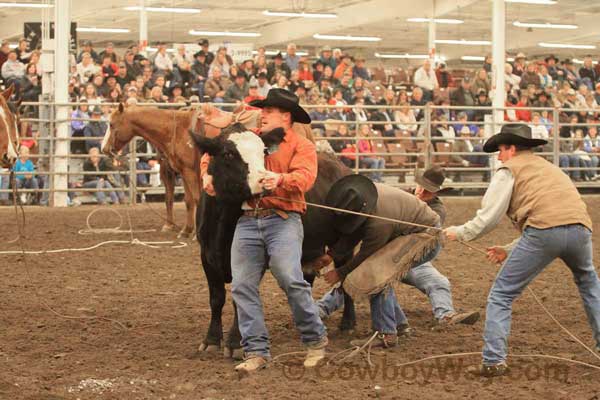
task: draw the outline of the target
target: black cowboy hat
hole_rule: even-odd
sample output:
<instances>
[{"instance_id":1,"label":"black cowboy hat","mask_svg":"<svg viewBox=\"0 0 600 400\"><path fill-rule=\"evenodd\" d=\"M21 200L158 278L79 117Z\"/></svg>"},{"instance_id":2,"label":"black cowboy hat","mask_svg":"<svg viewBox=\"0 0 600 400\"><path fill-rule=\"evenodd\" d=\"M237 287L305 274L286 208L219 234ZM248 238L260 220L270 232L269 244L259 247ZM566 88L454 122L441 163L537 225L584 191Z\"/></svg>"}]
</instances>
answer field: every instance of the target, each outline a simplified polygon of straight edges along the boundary
<instances>
[{"instance_id":1,"label":"black cowboy hat","mask_svg":"<svg viewBox=\"0 0 600 400\"><path fill-rule=\"evenodd\" d=\"M416 174L415 178L415 182L426 190L431 193L439 193L447 191L453 189L449 187L443 188L442 189L442 185L445 179L444 169L438 165L435 165L425 170L422 174Z\"/></svg>"},{"instance_id":2,"label":"black cowboy hat","mask_svg":"<svg viewBox=\"0 0 600 400\"><path fill-rule=\"evenodd\" d=\"M546 57L544 61L547 63L548 63L550 59L553 59L557 64L559 61L559 59L552 54L550 56Z\"/></svg>"},{"instance_id":3,"label":"black cowboy hat","mask_svg":"<svg viewBox=\"0 0 600 400\"><path fill-rule=\"evenodd\" d=\"M483 148L484 152L490 153L498 151L500 144L509 145L514 145L526 147L535 147L549 143L545 140L541 139L533 139L531 129L528 125L522 124L507 124L502 127L501 131L488 139L485 143Z\"/></svg>"},{"instance_id":4,"label":"black cowboy hat","mask_svg":"<svg viewBox=\"0 0 600 400\"><path fill-rule=\"evenodd\" d=\"M200 56L202 56L206 57L206 53L202 50L200 50L193 54L194 58L196 58Z\"/></svg>"},{"instance_id":5,"label":"black cowboy hat","mask_svg":"<svg viewBox=\"0 0 600 400\"><path fill-rule=\"evenodd\" d=\"M204 45L208 46L209 44L209 43L208 39L201 39L198 43L199 46L206 46Z\"/></svg>"},{"instance_id":6,"label":"black cowboy hat","mask_svg":"<svg viewBox=\"0 0 600 400\"><path fill-rule=\"evenodd\" d=\"M338 180L333 184L328 193L324 202L328 206L366 214L372 214L375 210L378 198L378 193L375 184L368 178L362 175L353 174L344 177ZM343 234L351 234L363 224L368 217L345 213L337 210L334 214L335 219L334 224L336 230Z\"/></svg>"},{"instance_id":7,"label":"black cowboy hat","mask_svg":"<svg viewBox=\"0 0 600 400\"><path fill-rule=\"evenodd\" d=\"M268 93L266 98L262 100L255 100L250 102L251 106L259 108L274 107L287 111L291 113L293 122L308 124L312 121L309 115L299 104L299 98L294 94L287 90L278 88L272 88Z\"/></svg>"}]
</instances>

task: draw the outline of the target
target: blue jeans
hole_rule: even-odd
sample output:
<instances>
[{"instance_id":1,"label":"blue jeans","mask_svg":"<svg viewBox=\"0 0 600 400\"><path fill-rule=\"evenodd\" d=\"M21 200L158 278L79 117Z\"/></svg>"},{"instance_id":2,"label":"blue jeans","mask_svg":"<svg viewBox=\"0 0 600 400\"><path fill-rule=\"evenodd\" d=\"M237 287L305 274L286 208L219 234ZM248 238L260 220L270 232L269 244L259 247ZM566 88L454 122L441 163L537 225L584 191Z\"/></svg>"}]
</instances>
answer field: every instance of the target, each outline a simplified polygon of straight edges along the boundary
<instances>
[{"instance_id":1,"label":"blue jeans","mask_svg":"<svg viewBox=\"0 0 600 400\"><path fill-rule=\"evenodd\" d=\"M488 365L504 362L507 356L507 347L511 324L512 304L530 282L554 259L561 258L572 272L583 302L585 310L597 344L600 344L600 281L593 265L591 232L581 224L565 225L547 229L526 228L516 246L505 262L497 276L488 297L484 335L483 362Z\"/></svg>"},{"instance_id":2,"label":"blue jeans","mask_svg":"<svg viewBox=\"0 0 600 400\"><path fill-rule=\"evenodd\" d=\"M566 168L571 167L576 168L585 166L581 162L581 158L576 155L559 155L559 164L560 168ZM568 175L569 175L571 179L581 179L581 170L574 170L572 171L563 171Z\"/></svg>"},{"instance_id":3,"label":"blue jeans","mask_svg":"<svg viewBox=\"0 0 600 400\"><path fill-rule=\"evenodd\" d=\"M434 317L439 320L447 315L454 313L450 284L447 278L438 271L429 261L418 266L412 268L402 282L418 289L422 292L427 295L431 304ZM344 297L341 289L332 289L323 296L317 303L324 315L329 316L334 312L344 306ZM397 301L394 307L395 311L396 325L408 324L407 318Z\"/></svg>"},{"instance_id":4,"label":"blue jeans","mask_svg":"<svg viewBox=\"0 0 600 400\"><path fill-rule=\"evenodd\" d=\"M96 180L88 181L83 183L83 188L109 189L113 188L111 184L105 179L94 179ZM101 204L106 204L106 193L108 192L102 191L98 191L94 193L98 203ZM119 202L117 195L114 191L109 191L108 193L113 204L114 202L115 204Z\"/></svg>"},{"instance_id":5,"label":"blue jeans","mask_svg":"<svg viewBox=\"0 0 600 400\"><path fill-rule=\"evenodd\" d=\"M7 175L0 175L0 189L4 190L8 190L9 189L10 179L10 175L8 175L9 171L7 169L6 171ZM8 200L9 196L9 192L0 192L0 200Z\"/></svg>"},{"instance_id":6,"label":"blue jeans","mask_svg":"<svg viewBox=\"0 0 600 400\"><path fill-rule=\"evenodd\" d=\"M361 157L360 160L365 166L366 168L371 169L385 169L385 160L381 157ZM382 182L383 171L378 171L370 174L373 181L378 182Z\"/></svg>"},{"instance_id":7,"label":"blue jeans","mask_svg":"<svg viewBox=\"0 0 600 400\"><path fill-rule=\"evenodd\" d=\"M316 344L326 336L326 329L319 316L318 309L313 299L310 285L304 280L301 268L302 243L304 235L301 218L298 213L290 213L286 220L276 215L260 218L242 216L238 221L235 232L231 252L232 280L232 296L237 306L239 327L242 338L241 343L246 354L259 355L266 358L270 357L269 337L265 323L259 292L259 286L267 264L280 287L286 293L296 327L300 333L302 342L306 345Z\"/></svg>"}]
</instances>

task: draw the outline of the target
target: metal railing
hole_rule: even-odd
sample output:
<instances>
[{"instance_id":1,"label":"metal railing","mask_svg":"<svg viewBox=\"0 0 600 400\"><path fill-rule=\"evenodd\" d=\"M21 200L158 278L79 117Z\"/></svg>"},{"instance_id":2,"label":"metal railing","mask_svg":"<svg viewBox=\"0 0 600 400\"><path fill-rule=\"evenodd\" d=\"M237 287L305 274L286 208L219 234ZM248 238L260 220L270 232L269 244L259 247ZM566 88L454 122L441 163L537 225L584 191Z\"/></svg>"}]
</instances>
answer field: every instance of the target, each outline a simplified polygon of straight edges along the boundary
<instances>
[{"instance_id":1,"label":"metal railing","mask_svg":"<svg viewBox=\"0 0 600 400\"><path fill-rule=\"evenodd\" d=\"M561 137L561 129L574 131L600 125L596 123L571 123L561 122L565 115L594 112L588 109L441 106L426 105L408 107L411 113L422 113L418 120L404 122L396 121L393 115L387 120L342 120L330 119L313 121L312 126L321 128L315 140L332 148L340 141L350 144L351 151L334 152L340 159L357 173L367 174L396 186L405 187L413 185L411 181L416 168L426 168L434 163L443 165L449 177L453 179L451 186L457 189L481 189L487 187L495 166L495 157L481 151L480 147L487 138L499 130L502 125L513 121L494 122L491 115L495 112L520 111L524 110L543 113L549 118L543 123L549 127L549 144L538 153L574 177L576 186L583 188L600 188L600 181L586 180L600 173L598 163L599 155L585 153L582 148L583 138ZM39 134L36 138L22 137L20 139L35 139L38 144L39 154L32 154L31 158L37 162L36 177L40 177L40 189L19 189L23 193L39 192L42 198L51 199L54 192L69 192L71 197L84 193L111 192L120 191L127 194L127 202L135 203L150 194L163 195L164 186L137 186L137 178L141 173L149 176L159 174L158 170L137 169L136 159L141 156L148 157L156 156L156 153L141 154L136 152L137 144L141 138L135 138L130 142L127 153L122 157L123 167L116 171L87 172L80 170L81 161L88 158L88 154L74 154L70 152L65 156L54 155L55 144L60 141L79 142L101 141L102 138L71 137L58 139L54 134L57 123L77 121L94 121L90 118L71 118L60 120L54 118L54 109L58 106L69 106L74 108L83 103L63 103L29 102L21 105L36 109L37 116L24 117L21 121L34 125ZM380 118L385 115L381 113L408 109L404 106L305 105L306 110L349 110L378 111ZM84 188L80 186L86 175L104 176L107 180L118 175L120 183L118 188ZM66 157L69 164L68 178L69 189L55 189L53 177L57 174L53 167L56 160ZM436 136L437 127L457 127L461 125L478 127L480 133L476 136L461 135L457 131L455 137ZM483 112L491 116L483 120L456 121L451 118L463 110L469 113ZM146 103L137 105L167 108L195 107L201 104ZM455 151L456 146L460 141L469 142L469 151ZM370 168L373 158L385 162L384 168ZM3 184L0 188L0 200L12 191ZM369 153L361 152L358 145L366 142L371 148ZM339 132L339 125L345 125L350 133L343 137ZM215 103L213 106L233 108L236 104ZM442 121L437 114L447 114L451 116L448 121ZM0 170L1 180L8 179L8 171ZM362 134L364 124L369 126L367 135ZM183 193L183 187L176 185L176 193ZM102 103L102 106L115 107L116 103ZM465 163L460 159L484 161Z\"/></svg>"}]
</instances>

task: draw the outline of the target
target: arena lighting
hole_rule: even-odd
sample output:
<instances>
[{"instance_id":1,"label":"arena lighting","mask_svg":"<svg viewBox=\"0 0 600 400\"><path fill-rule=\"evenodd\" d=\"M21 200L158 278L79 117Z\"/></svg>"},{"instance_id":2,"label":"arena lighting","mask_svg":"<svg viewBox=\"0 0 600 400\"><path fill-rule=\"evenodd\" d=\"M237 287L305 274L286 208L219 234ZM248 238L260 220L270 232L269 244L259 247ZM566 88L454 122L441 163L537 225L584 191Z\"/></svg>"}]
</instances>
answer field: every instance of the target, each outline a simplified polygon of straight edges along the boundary
<instances>
[{"instance_id":1,"label":"arena lighting","mask_svg":"<svg viewBox=\"0 0 600 400\"><path fill-rule=\"evenodd\" d=\"M464 20L454 19L441 19L435 18L434 21L435 23L444 24L460 24L464 23ZM407 22L428 22L431 20L428 18L409 18L408 17Z\"/></svg>"},{"instance_id":2,"label":"arena lighting","mask_svg":"<svg viewBox=\"0 0 600 400\"><path fill-rule=\"evenodd\" d=\"M557 3L557 1L555 0L505 0L505 2L510 3L519 3L528 4L547 5L553 5Z\"/></svg>"},{"instance_id":3,"label":"arena lighting","mask_svg":"<svg viewBox=\"0 0 600 400\"><path fill-rule=\"evenodd\" d=\"M202 11L201 9L187 8L159 7L144 7L145 11L150 12L159 12L172 13L193 14L199 13ZM130 6L128 7L124 7L124 10L131 11L140 11L142 7L138 6Z\"/></svg>"},{"instance_id":4,"label":"arena lighting","mask_svg":"<svg viewBox=\"0 0 600 400\"><path fill-rule=\"evenodd\" d=\"M531 28L554 29L578 29L577 25L562 24L540 23L523 23L519 21L514 21L513 24L514 26L526 28Z\"/></svg>"},{"instance_id":5,"label":"arena lighting","mask_svg":"<svg viewBox=\"0 0 600 400\"><path fill-rule=\"evenodd\" d=\"M466 45L491 45L491 41L479 40L454 40L436 39L435 42L437 44L447 44Z\"/></svg>"},{"instance_id":6,"label":"arena lighting","mask_svg":"<svg viewBox=\"0 0 600 400\"><path fill-rule=\"evenodd\" d=\"M76 30L78 32L85 32L106 33L129 33L130 31L129 29L119 28L105 28L85 27L77 27Z\"/></svg>"},{"instance_id":7,"label":"arena lighting","mask_svg":"<svg viewBox=\"0 0 600 400\"><path fill-rule=\"evenodd\" d=\"M406 53L404 54L385 54L377 53L377 51L374 55L378 58L391 59L428 59L429 57L428 55L410 54Z\"/></svg>"},{"instance_id":8,"label":"arena lighting","mask_svg":"<svg viewBox=\"0 0 600 400\"><path fill-rule=\"evenodd\" d=\"M463 56L462 55L461 60L466 61L484 61L485 59L485 57L483 56Z\"/></svg>"},{"instance_id":9,"label":"arena lighting","mask_svg":"<svg viewBox=\"0 0 600 400\"><path fill-rule=\"evenodd\" d=\"M50 8L55 6L51 4L27 3L9 3L3 2L1 3L0 4L0 8Z\"/></svg>"},{"instance_id":10,"label":"arena lighting","mask_svg":"<svg viewBox=\"0 0 600 400\"><path fill-rule=\"evenodd\" d=\"M377 42L383 39L378 37L362 36L355 36L345 35L347 36L339 35L323 35L318 33L313 35L313 38L321 40L335 40L354 41L358 41Z\"/></svg>"},{"instance_id":11,"label":"arena lighting","mask_svg":"<svg viewBox=\"0 0 600 400\"><path fill-rule=\"evenodd\" d=\"M14 43L15 44L9 44L9 47L10 49L14 49L18 48L18 44Z\"/></svg>"},{"instance_id":12,"label":"arena lighting","mask_svg":"<svg viewBox=\"0 0 600 400\"><path fill-rule=\"evenodd\" d=\"M540 47L552 48L571 49L596 49L596 45L574 45L570 44L552 43L548 43L542 42L537 44Z\"/></svg>"},{"instance_id":13,"label":"arena lighting","mask_svg":"<svg viewBox=\"0 0 600 400\"><path fill-rule=\"evenodd\" d=\"M276 55L280 53L285 56L287 54L285 51L271 50L266 50L265 53L265 55ZM296 51L296 55L299 56L307 56L310 54L306 51ZM253 56L254 55L258 54L258 51L254 50L252 52Z\"/></svg>"},{"instance_id":14,"label":"arena lighting","mask_svg":"<svg viewBox=\"0 0 600 400\"><path fill-rule=\"evenodd\" d=\"M330 18L335 18L339 17L335 14L327 13L316 13L294 12L279 12L267 10L263 10L262 14L268 16L291 17L314 18L323 18L321 19Z\"/></svg>"},{"instance_id":15,"label":"arena lighting","mask_svg":"<svg viewBox=\"0 0 600 400\"><path fill-rule=\"evenodd\" d=\"M230 32L208 31L197 31L192 29L189 32L190 35L205 36L216 36L239 37L258 37L262 35L260 33L246 32Z\"/></svg>"}]
</instances>

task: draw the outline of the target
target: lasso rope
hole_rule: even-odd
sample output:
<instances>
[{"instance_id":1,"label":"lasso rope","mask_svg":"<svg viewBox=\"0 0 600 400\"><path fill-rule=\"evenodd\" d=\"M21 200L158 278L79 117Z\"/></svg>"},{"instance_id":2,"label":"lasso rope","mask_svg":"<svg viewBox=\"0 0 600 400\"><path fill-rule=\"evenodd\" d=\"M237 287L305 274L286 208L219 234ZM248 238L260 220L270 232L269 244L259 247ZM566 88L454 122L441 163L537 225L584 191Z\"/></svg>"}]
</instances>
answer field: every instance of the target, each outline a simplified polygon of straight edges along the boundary
<instances>
[{"instance_id":1,"label":"lasso rope","mask_svg":"<svg viewBox=\"0 0 600 400\"><path fill-rule=\"evenodd\" d=\"M74 248L67 248L44 250L33 250L25 251L23 245L21 250L0 251L0 255L9 255L28 254L32 255L51 254L69 252L81 252L90 251L106 245L117 244L141 245L142 246L156 249L161 248L166 248L177 249L187 247L189 243L181 241L177 242L173 241L143 241L138 239L133 236L134 233L150 232L154 232L154 229L148 230L133 230L128 210L127 215L130 229L126 230L122 229L123 221L123 217L116 210L109 208L96 208L89 213L86 219L86 223L87 229L81 229L78 233L82 235L95 234L130 234L130 240L111 240L98 243L88 247ZM90 223L91 217L100 210L108 210L118 215L120 219L119 225L112 228L93 228ZM19 229L19 236L21 236L21 229Z\"/></svg>"}]
</instances>

